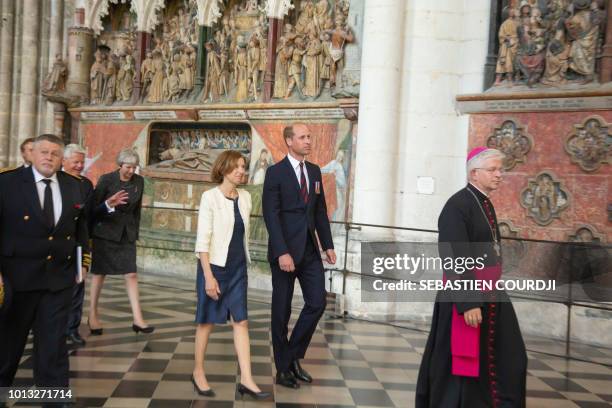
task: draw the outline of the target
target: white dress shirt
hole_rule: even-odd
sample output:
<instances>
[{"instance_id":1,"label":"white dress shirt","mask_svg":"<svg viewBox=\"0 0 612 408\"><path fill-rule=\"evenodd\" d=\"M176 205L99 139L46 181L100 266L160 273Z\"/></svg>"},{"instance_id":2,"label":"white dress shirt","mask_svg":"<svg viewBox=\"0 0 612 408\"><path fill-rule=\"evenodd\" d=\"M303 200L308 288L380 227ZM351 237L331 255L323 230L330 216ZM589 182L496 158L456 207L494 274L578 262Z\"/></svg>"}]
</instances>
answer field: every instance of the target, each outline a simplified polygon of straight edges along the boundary
<instances>
[{"instance_id":1,"label":"white dress shirt","mask_svg":"<svg viewBox=\"0 0 612 408\"><path fill-rule=\"evenodd\" d=\"M301 174L300 163L302 163L289 154L287 156L296 174L297 179L298 183L301 187L300 178L301 180ZM308 193L309 191L309 178L305 161L303 162L304 166L303 168L306 182L306 186Z\"/></svg>"},{"instance_id":2,"label":"white dress shirt","mask_svg":"<svg viewBox=\"0 0 612 408\"><path fill-rule=\"evenodd\" d=\"M46 184L42 180L47 178L51 180L50 186L52 191L53 199L54 214L55 224L57 224L61 216L62 210L62 200L61 193L56 172L50 177L46 177L39 173L34 166L31 166L34 176L35 182L40 202L41 208L42 210L44 206L44 195Z\"/></svg>"}]
</instances>

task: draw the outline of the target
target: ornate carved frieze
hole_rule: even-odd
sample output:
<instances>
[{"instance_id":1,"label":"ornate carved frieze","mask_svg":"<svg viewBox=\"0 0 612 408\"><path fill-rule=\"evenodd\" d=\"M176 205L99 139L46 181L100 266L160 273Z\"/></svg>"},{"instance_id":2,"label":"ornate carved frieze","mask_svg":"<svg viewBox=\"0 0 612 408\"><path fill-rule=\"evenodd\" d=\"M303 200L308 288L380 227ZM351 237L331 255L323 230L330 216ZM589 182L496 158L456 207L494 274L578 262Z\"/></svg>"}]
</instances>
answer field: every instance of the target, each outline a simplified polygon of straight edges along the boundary
<instances>
[{"instance_id":1,"label":"ornate carved frieze","mask_svg":"<svg viewBox=\"0 0 612 408\"><path fill-rule=\"evenodd\" d=\"M597 116L593 116L586 119L582 124L574 125L574 130L567 139L565 145L566 152L570 155L572 162L578 164L585 172L593 172L598 170L602 165L610 162L612 139L612 127L601 118Z\"/></svg>"},{"instance_id":2,"label":"ornate carved frieze","mask_svg":"<svg viewBox=\"0 0 612 408\"><path fill-rule=\"evenodd\" d=\"M160 125L151 131L148 150L149 154L147 165L143 171L149 175L161 177L182 178L193 176L198 180L210 180L211 169L215 160L222 152L230 149L239 151L249 158L251 149L251 131L249 126L244 124L226 124L204 124L200 126L190 125L182 127L178 125Z\"/></svg>"},{"instance_id":3,"label":"ornate carved frieze","mask_svg":"<svg viewBox=\"0 0 612 408\"><path fill-rule=\"evenodd\" d=\"M522 163L526 161L526 156L532 148L533 144L532 138L524 131L523 127L519 126L514 120L506 120L502 125L496 128L491 136L487 140L487 147L494 148L500 150L505 156L503 163L503 168L507 171L513 169L517 163Z\"/></svg>"},{"instance_id":4,"label":"ornate carved frieze","mask_svg":"<svg viewBox=\"0 0 612 408\"><path fill-rule=\"evenodd\" d=\"M536 223L543 226L550 224L556 218L560 218L561 213L569 206L569 193L565 191L561 181L558 181L552 173L545 171L540 173L535 177L528 180L528 184L522 191L520 195L520 203L526 210L528 216L533 218Z\"/></svg>"},{"instance_id":5,"label":"ornate carved frieze","mask_svg":"<svg viewBox=\"0 0 612 408\"><path fill-rule=\"evenodd\" d=\"M497 28L498 53L497 57L495 86L510 86L520 84L525 84L530 87L537 86L563 86L567 84L583 84L595 81L601 67L596 60L602 56L602 47L605 43L605 27L608 13L606 9L611 4L600 0L550 0L546 1L514 1L502 10L502 21L492 20L492 24L500 24Z\"/></svg>"}]
</instances>

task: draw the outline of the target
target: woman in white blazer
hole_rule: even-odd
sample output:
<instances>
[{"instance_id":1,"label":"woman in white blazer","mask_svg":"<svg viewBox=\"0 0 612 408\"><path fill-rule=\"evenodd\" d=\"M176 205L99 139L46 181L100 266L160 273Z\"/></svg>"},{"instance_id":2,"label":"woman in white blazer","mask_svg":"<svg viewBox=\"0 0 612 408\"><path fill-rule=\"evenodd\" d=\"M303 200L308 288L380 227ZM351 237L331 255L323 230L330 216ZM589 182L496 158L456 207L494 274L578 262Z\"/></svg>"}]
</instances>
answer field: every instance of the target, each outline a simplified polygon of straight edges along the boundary
<instances>
[{"instance_id":1,"label":"woman in white blazer","mask_svg":"<svg viewBox=\"0 0 612 408\"><path fill-rule=\"evenodd\" d=\"M235 347L241 372L241 380L237 391L242 395L246 393L256 399L264 399L269 397L269 393L261 391L252 378L247 313L247 264L250 260L248 248L249 220L251 209L251 198L249 192L236 188L244 179L246 171L246 160L239 152L230 150L222 153L215 162L212 169L212 181L220 184L202 194L198 216L198 225L195 251L199 259L197 267L197 300L196 320L197 326L195 342L195 364L192 379L194 386L200 395L211 396L216 395L208 384L204 370L204 358L210 334L215 324L223 324L230 320L233 326Z\"/></svg>"}]
</instances>

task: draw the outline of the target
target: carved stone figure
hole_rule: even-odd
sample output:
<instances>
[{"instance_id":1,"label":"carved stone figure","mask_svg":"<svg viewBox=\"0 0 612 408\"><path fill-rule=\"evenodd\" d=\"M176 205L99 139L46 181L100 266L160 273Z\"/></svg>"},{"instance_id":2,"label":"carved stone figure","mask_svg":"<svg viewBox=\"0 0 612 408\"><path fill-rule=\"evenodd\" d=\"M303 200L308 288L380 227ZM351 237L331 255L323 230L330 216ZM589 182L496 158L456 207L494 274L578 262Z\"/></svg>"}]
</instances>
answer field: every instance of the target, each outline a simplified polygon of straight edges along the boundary
<instances>
[{"instance_id":1,"label":"carved stone figure","mask_svg":"<svg viewBox=\"0 0 612 408\"><path fill-rule=\"evenodd\" d=\"M332 58L331 73L330 84L333 88L336 84L338 70L342 68L342 63L344 55L344 47L347 42L350 43L354 41L354 36L349 27L344 28L342 25L344 20L337 18L335 22L335 28L331 33L331 45L330 54Z\"/></svg>"},{"instance_id":2,"label":"carved stone figure","mask_svg":"<svg viewBox=\"0 0 612 408\"><path fill-rule=\"evenodd\" d=\"M312 30L316 33L314 26L313 18L314 14L314 5L311 0L309 0L305 3L303 3L302 10L300 14L296 23L295 30L299 35L307 36Z\"/></svg>"},{"instance_id":3,"label":"carved stone figure","mask_svg":"<svg viewBox=\"0 0 612 408\"><path fill-rule=\"evenodd\" d=\"M546 54L546 62L545 71L541 83L547 85L554 85L563 84L567 82L566 76L569 65L569 56L570 50L569 46L560 40L554 39L549 44Z\"/></svg>"},{"instance_id":4,"label":"carved stone figure","mask_svg":"<svg viewBox=\"0 0 612 408\"><path fill-rule=\"evenodd\" d=\"M322 51L321 58L321 77L322 85L323 87L323 82L327 81L326 87L329 87L329 82L331 78L331 67L333 63L333 60L331 56L331 38L329 32L325 32L322 34L321 51Z\"/></svg>"},{"instance_id":5,"label":"carved stone figure","mask_svg":"<svg viewBox=\"0 0 612 408\"><path fill-rule=\"evenodd\" d=\"M568 195L562 187L560 182L554 180L552 175L543 171L533 179L529 179L528 185L521 193L521 205L527 209L527 215L533 218L540 225L549 225L555 218L559 218L561 213L569 206Z\"/></svg>"},{"instance_id":6,"label":"carved stone figure","mask_svg":"<svg viewBox=\"0 0 612 408\"><path fill-rule=\"evenodd\" d=\"M94 53L95 61L90 70L90 104L99 104L102 102L104 89L106 70L107 70L106 63L106 53L99 49Z\"/></svg>"},{"instance_id":7,"label":"carved stone figure","mask_svg":"<svg viewBox=\"0 0 612 408\"><path fill-rule=\"evenodd\" d=\"M311 33L304 58L305 74L305 82L303 90L304 96L315 97L319 96L321 83L320 67L321 46L320 42L314 33Z\"/></svg>"},{"instance_id":8,"label":"carved stone figure","mask_svg":"<svg viewBox=\"0 0 612 408\"><path fill-rule=\"evenodd\" d=\"M152 78L150 88L148 94L147 101L153 103L158 103L162 102L165 94L164 89L165 72L164 67L164 62L161 53L158 51L154 51L153 55L152 74Z\"/></svg>"},{"instance_id":9,"label":"carved stone figure","mask_svg":"<svg viewBox=\"0 0 612 408\"><path fill-rule=\"evenodd\" d=\"M135 70L133 57L129 54L121 57L120 60L120 68L117 77L117 99L122 101L126 101L130 100L132 96L134 75Z\"/></svg>"},{"instance_id":10,"label":"carved stone figure","mask_svg":"<svg viewBox=\"0 0 612 408\"><path fill-rule=\"evenodd\" d=\"M610 141L612 137L611 127L602 118L596 117L590 117L581 125L575 125L575 129L574 133L570 135L565 144L565 150L571 157L572 162L578 164L584 171L591 172L596 171L604 164L610 163L610 158L612 154L612 150L610 147Z\"/></svg>"},{"instance_id":11,"label":"carved stone figure","mask_svg":"<svg viewBox=\"0 0 612 408\"><path fill-rule=\"evenodd\" d=\"M183 72L179 74L180 83L179 87L181 90L181 96L183 97L192 90L194 85L193 80L193 61L191 57L192 51L191 46L184 46L181 50L180 55L180 59L182 67Z\"/></svg>"},{"instance_id":12,"label":"carved stone figure","mask_svg":"<svg viewBox=\"0 0 612 408\"><path fill-rule=\"evenodd\" d=\"M207 59L206 84L203 96L203 101L209 101L216 102L219 98L220 92L219 87L223 85L220 57L215 48L215 44L212 40L204 44L207 51Z\"/></svg>"},{"instance_id":13,"label":"carved stone figure","mask_svg":"<svg viewBox=\"0 0 612 408\"><path fill-rule=\"evenodd\" d=\"M523 19L518 29L519 39L518 64L521 74L527 81L527 86L532 86L540 80L544 70L546 46L545 37L546 31L542 24L541 11L537 8L531 8L530 18L528 23Z\"/></svg>"},{"instance_id":14,"label":"carved stone figure","mask_svg":"<svg viewBox=\"0 0 612 408\"><path fill-rule=\"evenodd\" d=\"M494 148L500 150L505 156L503 162L503 167L505 171L513 169L517 163L525 162L526 156L532 148L533 143L531 137L523 132L523 128L518 126L513 120L507 120L500 127L496 128L494 133L487 140L487 147Z\"/></svg>"},{"instance_id":15,"label":"carved stone figure","mask_svg":"<svg viewBox=\"0 0 612 408\"><path fill-rule=\"evenodd\" d=\"M501 26L499 30L499 51L496 70L496 85L501 84L503 77L511 81L513 77L515 65L515 61L518 50L518 28L519 24L518 15L518 10L511 7L508 11L508 17Z\"/></svg>"},{"instance_id":16,"label":"carved stone figure","mask_svg":"<svg viewBox=\"0 0 612 408\"><path fill-rule=\"evenodd\" d=\"M181 91L180 86L180 76L183 71L182 65L180 61L180 54L175 54L170 65L168 70L168 74L166 90L166 99L171 102L175 102L180 96Z\"/></svg>"},{"instance_id":17,"label":"carved stone figure","mask_svg":"<svg viewBox=\"0 0 612 408\"><path fill-rule=\"evenodd\" d=\"M52 69L46 77L43 84L43 92L61 92L65 90L66 79L68 72L67 64L63 60L60 54L56 54L55 60Z\"/></svg>"},{"instance_id":18,"label":"carved stone figure","mask_svg":"<svg viewBox=\"0 0 612 408\"><path fill-rule=\"evenodd\" d=\"M292 58L289 66L288 75L288 87L285 96L286 100L290 97L295 86L297 86L299 93L303 95L302 88L302 83L301 79L302 71L302 63L303 57L306 52L304 41L300 36L295 39L295 48L293 49Z\"/></svg>"},{"instance_id":19,"label":"carved stone figure","mask_svg":"<svg viewBox=\"0 0 612 408\"><path fill-rule=\"evenodd\" d=\"M289 65L293 55L293 47L288 44L288 40L283 36L281 38L277 47L277 53L275 74L274 93L274 98L284 98L287 92L289 79L288 77L289 71Z\"/></svg>"},{"instance_id":20,"label":"carved stone figure","mask_svg":"<svg viewBox=\"0 0 612 408\"><path fill-rule=\"evenodd\" d=\"M143 61L141 65L141 78L142 88L141 92L143 96L148 94L149 89L152 81L153 75L153 61L151 52L147 52L146 57Z\"/></svg>"},{"instance_id":21,"label":"carved stone figure","mask_svg":"<svg viewBox=\"0 0 612 408\"><path fill-rule=\"evenodd\" d=\"M246 44L242 43L238 45L238 51L236 55L235 66L236 88L236 95L235 99L239 102L246 100L248 97L249 91L248 84L249 80L248 61L246 46Z\"/></svg>"},{"instance_id":22,"label":"carved stone figure","mask_svg":"<svg viewBox=\"0 0 612 408\"><path fill-rule=\"evenodd\" d=\"M253 99L257 99L257 91L259 80L259 73L260 61L261 55L259 45L259 40L253 36L249 42L249 47L247 53L248 79L248 84L249 94Z\"/></svg>"},{"instance_id":23,"label":"carved stone figure","mask_svg":"<svg viewBox=\"0 0 612 408\"><path fill-rule=\"evenodd\" d=\"M569 68L578 74L583 76L585 82L590 82L594 80L596 50L598 38L599 24L592 21L592 16L589 0L576 0L573 2L574 10L574 15L569 18L565 23L571 42L569 54L570 58Z\"/></svg>"}]
</instances>

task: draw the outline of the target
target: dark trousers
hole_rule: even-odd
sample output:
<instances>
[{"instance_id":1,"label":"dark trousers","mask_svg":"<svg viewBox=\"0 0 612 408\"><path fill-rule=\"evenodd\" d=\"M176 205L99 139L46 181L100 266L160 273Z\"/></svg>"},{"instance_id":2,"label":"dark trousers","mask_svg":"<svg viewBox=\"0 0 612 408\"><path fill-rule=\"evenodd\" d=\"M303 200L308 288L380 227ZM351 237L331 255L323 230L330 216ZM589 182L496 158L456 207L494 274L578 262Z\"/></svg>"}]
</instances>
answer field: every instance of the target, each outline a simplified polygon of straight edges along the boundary
<instances>
[{"instance_id":1,"label":"dark trousers","mask_svg":"<svg viewBox=\"0 0 612 408\"><path fill-rule=\"evenodd\" d=\"M304 358L307 349L319 320L324 312L326 305L326 294L323 265L309 236L303 259L296 267L295 272L286 272L281 270L277 262L271 263L272 277L272 314L271 329L275 364L278 372L288 370L292 361ZM296 277L298 279L303 293L305 304L293 329L290 338L288 339L288 325L291 314L291 305Z\"/></svg>"},{"instance_id":2,"label":"dark trousers","mask_svg":"<svg viewBox=\"0 0 612 408\"><path fill-rule=\"evenodd\" d=\"M72 287L55 292L47 291L13 292L13 300L10 309L0 320L0 387L8 387L12 385L21 358L25 347L30 329L32 329L34 338L33 348L34 376L35 385L46 387L69 387L69 369L68 352L65 340L68 315L73 289Z\"/></svg>"},{"instance_id":3,"label":"dark trousers","mask_svg":"<svg viewBox=\"0 0 612 408\"><path fill-rule=\"evenodd\" d=\"M85 281L75 285L73 289L71 306L69 312L68 322L67 329L67 335L73 334L77 334L81 323L84 298L85 294Z\"/></svg>"}]
</instances>

